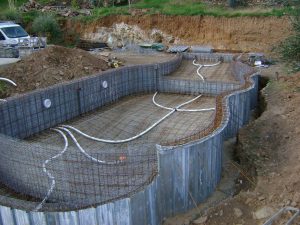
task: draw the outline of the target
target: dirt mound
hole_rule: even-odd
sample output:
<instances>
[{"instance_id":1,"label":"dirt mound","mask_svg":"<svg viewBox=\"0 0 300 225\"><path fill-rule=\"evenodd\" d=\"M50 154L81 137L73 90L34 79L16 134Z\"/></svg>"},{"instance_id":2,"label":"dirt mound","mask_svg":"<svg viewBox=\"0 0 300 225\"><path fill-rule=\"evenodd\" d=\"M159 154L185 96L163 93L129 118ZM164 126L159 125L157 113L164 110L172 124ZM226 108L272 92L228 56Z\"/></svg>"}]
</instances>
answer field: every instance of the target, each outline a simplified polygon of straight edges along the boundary
<instances>
[{"instance_id":1,"label":"dirt mound","mask_svg":"<svg viewBox=\"0 0 300 225\"><path fill-rule=\"evenodd\" d=\"M16 82L19 87L10 87L5 91L5 95L8 96L14 93L21 93L33 90L39 88L43 88L62 82L94 74L108 69L108 65L105 61L94 56L89 53L79 49L73 49L57 46L51 46L43 50L34 53L15 64L10 65L4 68L0 69L0 76L8 78Z\"/></svg>"}]
</instances>

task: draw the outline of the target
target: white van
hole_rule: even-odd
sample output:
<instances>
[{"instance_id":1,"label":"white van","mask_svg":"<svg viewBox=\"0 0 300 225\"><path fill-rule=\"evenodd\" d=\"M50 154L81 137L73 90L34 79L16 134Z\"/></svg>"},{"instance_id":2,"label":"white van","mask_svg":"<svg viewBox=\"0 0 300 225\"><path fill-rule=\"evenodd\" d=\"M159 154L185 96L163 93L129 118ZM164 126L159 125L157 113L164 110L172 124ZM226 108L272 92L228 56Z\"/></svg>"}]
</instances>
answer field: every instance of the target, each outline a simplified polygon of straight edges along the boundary
<instances>
[{"instance_id":1,"label":"white van","mask_svg":"<svg viewBox=\"0 0 300 225\"><path fill-rule=\"evenodd\" d=\"M28 43L30 39L30 37L28 33L19 25L9 21L0 21L0 44L5 45L11 46L15 46L21 43Z\"/></svg>"}]
</instances>

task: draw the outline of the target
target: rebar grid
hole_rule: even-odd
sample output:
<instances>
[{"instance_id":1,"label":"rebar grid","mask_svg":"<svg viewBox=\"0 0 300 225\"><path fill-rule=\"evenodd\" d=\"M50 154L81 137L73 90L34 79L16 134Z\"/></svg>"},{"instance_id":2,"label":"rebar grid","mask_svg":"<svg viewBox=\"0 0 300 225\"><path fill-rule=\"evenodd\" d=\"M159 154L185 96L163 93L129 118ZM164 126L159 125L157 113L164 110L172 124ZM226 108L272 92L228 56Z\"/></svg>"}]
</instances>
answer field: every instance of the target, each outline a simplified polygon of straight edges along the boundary
<instances>
[{"instance_id":1,"label":"rebar grid","mask_svg":"<svg viewBox=\"0 0 300 225\"><path fill-rule=\"evenodd\" d=\"M3 158L7 158L7 163L1 165L3 169L13 164L3 175L3 182L7 184L17 192L23 192L36 197L41 200L47 198L47 202L57 202L70 207L81 207L93 204L106 202L127 195L140 189L150 182L157 172L157 166L156 143L172 140L176 140L186 135L192 134L209 124L214 117L214 111L204 112L184 112L178 111L148 133L136 140L121 144L111 144L101 143L89 140L73 132L75 138L88 155L96 160L88 158L80 152L70 137L68 136L69 144L67 150L57 158L48 163L49 160L62 152L64 144L62 137L51 130L46 131L27 139L26 143L19 141L13 143L6 143L7 147L18 146L16 151L12 151L8 154L3 154ZM67 123L81 130L97 137L115 139L121 139L130 137L140 132L148 127L158 119L165 115L168 111L158 107L152 102L153 94L126 97L116 104L107 106ZM185 95L159 93L155 100L168 107L174 107L195 97ZM185 109L213 108L215 104L215 97L202 97L181 108ZM17 180L12 181L9 176L16 177L19 170L18 163L29 174ZM108 165L95 162L97 160L108 162L121 161L116 165ZM51 187L55 178L55 188ZM33 183L36 188L29 188ZM21 148L23 153L19 156ZM48 171L51 175L47 176ZM31 176L34 180L29 179Z\"/></svg>"},{"instance_id":2,"label":"rebar grid","mask_svg":"<svg viewBox=\"0 0 300 225\"><path fill-rule=\"evenodd\" d=\"M157 161L156 144L176 146L197 140L210 134L221 124L226 114L226 109L223 97L232 92L227 92L215 98L211 97L202 97L183 108L190 109L216 107L216 111L202 113L196 112L177 112L150 132L137 140L128 143L118 144L107 144L90 141L74 132L75 137L91 158L87 157L81 153L69 137L70 144L67 151L61 157L46 165L47 169L55 178L56 185L47 202L58 202L63 206L74 208L80 208L95 204L103 203L127 196L143 188L152 181L157 172ZM113 139L122 139L130 137L143 130L168 112L158 107L151 101L153 94L143 95L132 97L126 97L121 100L119 96L128 96L146 87L146 92L151 92L152 86L137 87L132 92L126 87L147 79L139 76L129 79L126 75L124 79L112 81L118 89L119 93L102 90L104 98L99 98L99 89L86 91L71 85L70 93L62 89L56 94L63 96L68 106L55 103L54 113L64 115L68 110L68 117L62 118L64 122L80 112L83 117L66 123L77 127L95 136ZM47 131L29 139L25 142L12 139L4 136L0 138L0 143L5 151L0 152L1 157L5 162L0 165L0 171L2 178L2 182L12 188L17 192L25 193L36 198L38 203L44 199L52 183L43 171L43 166L45 162L62 151L64 144L62 138L57 134ZM160 104L172 108L192 98L191 96L174 94L159 94L156 99ZM29 123L38 130L44 125L34 112L22 111L24 118L31 116ZM93 102L101 101L100 105L105 105L107 101L109 97L111 102L118 100L118 104L104 106L99 110L93 111ZM18 121L8 120L3 124L10 127L12 131L16 128L21 129L18 125ZM96 163L100 161L121 161L116 165L111 165ZM241 90L248 87L250 82L248 77L244 86L233 91ZM23 110L8 110L0 113L20 112ZM17 103L11 107L23 109ZM254 71L243 71L237 77L244 72L250 74ZM49 114L49 124L53 115ZM88 86L90 82L86 82L83 87ZM101 80L97 81L97 85L101 85ZM31 102L24 102L21 104L31 104ZM78 93L73 95L75 89ZM25 126L23 131L27 132ZM24 174L19 173L24 170Z\"/></svg>"},{"instance_id":3,"label":"rebar grid","mask_svg":"<svg viewBox=\"0 0 300 225\"><path fill-rule=\"evenodd\" d=\"M180 139L170 142L164 142L160 144L163 146L176 146L185 144L192 141L198 140L205 137L209 135L219 127L224 120L225 117L228 112L227 107L225 100L225 96L229 95L232 93L240 91L249 88L252 84L250 80L252 75L254 74L255 70L250 67L236 66L240 62L235 62L231 65L233 73L237 72L235 73L243 74L242 78L243 76L244 81L242 86L234 90L224 92L220 94L216 97L216 108L214 116L214 118L210 124L200 131ZM237 77L240 75L236 75Z\"/></svg>"},{"instance_id":4,"label":"rebar grid","mask_svg":"<svg viewBox=\"0 0 300 225\"><path fill-rule=\"evenodd\" d=\"M222 64L212 67L202 67L201 72L204 76L206 81L211 82L236 83L235 84L239 83L239 81L233 74L231 68L230 63L220 63ZM196 80L199 80L199 76L198 78L196 71L197 69L198 68L193 65L191 60L182 60L182 62L179 68L174 72L166 76L166 78L171 79ZM198 60L197 63L201 64L205 64L209 65L218 62L218 60L216 59L201 59L203 60Z\"/></svg>"}]
</instances>

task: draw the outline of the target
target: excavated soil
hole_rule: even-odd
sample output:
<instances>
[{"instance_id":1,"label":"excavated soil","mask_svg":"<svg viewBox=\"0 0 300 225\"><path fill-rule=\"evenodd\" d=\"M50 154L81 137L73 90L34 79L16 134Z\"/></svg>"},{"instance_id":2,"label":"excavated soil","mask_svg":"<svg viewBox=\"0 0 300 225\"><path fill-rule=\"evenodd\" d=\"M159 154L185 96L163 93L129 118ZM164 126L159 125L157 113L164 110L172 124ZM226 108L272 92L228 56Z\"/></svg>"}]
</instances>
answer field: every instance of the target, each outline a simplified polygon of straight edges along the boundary
<instances>
[{"instance_id":1,"label":"excavated soil","mask_svg":"<svg viewBox=\"0 0 300 225\"><path fill-rule=\"evenodd\" d=\"M180 40L179 43L184 44L196 44L211 45L214 49L227 50L250 51L259 51L270 52L277 44L288 36L291 32L291 24L288 17L242 17L232 18L205 16L177 16L155 15L139 15L133 16L120 15L116 16L109 16L95 22L87 24L76 22L68 21L65 28L72 28L83 37L86 36L93 37L89 34L97 33L100 27L112 27L112 25L124 22L125 24L136 25L143 30L148 31L154 28L163 32L167 35L171 35Z\"/></svg>"},{"instance_id":2,"label":"excavated soil","mask_svg":"<svg viewBox=\"0 0 300 225\"><path fill-rule=\"evenodd\" d=\"M300 180L299 176L300 170L299 162L300 158L299 144L300 124L299 120L300 110L299 106L300 100L300 74L280 77L277 81L274 75L276 73L271 73L271 79L267 86L263 91L267 104L266 110L261 117L242 129L239 134L239 143L237 147L237 151L241 166L246 172L240 177L245 183L250 179L255 180L255 184L250 191L243 191L234 198L227 201L227 205L223 204L211 211L206 224L210 225L217 224L221 221L228 221L224 224L242 224L261 224L279 209L285 206L300 207ZM278 221L274 224L285 224L292 214L287 213ZM239 208L243 215L234 212L234 208ZM222 210L224 211L223 216L214 216ZM256 172L256 179L252 179L254 174L250 172L251 170ZM293 223L294 224L300 224L300 218Z\"/></svg>"},{"instance_id":3,"label":"excavated soil","mask_svg":"<svg viewBox=\"0 0 300 225\"><path fill-rule=\"evenodd\" d=\"M240 177L236 182L236 189L242 189L240 193L221 202L216 202L213 207L205 211L199 212L196 208L188 213L167 220L165 225L199 224L212 225L226 225L239 224L243 225L254 224L262 224L277 211L285 206L300 207L300 164L299 166L300 154L299 148L300 142L300 122L299 118L300 112L300 74L292 75L282 76L283 72L281 66L272 66L268 69L263 69L262 74L270 79L266 87L262 90L262 94L265 98L267 105L265 110L260 117L241 129L238 135L238 143L236 146L236 158L240 163L235 162L234 170L240 173ZM293 213L289 212L283 215L279 220L273 223L277 225L286 223ZM299 218L292 224L300 224L300 218ZM277 80L276 72L280 72Z\"/></svg>"},{"instance_id":4,"label":"excavated soil","mask_svg":"<svg viewBox=\"0 0 300 225\"><path fill-rule=\"evenodd\" d=\"M17 87L6 86L9 87L1 95L8 96L14 93L22 93L40 88L44 88L65 81L71 80L100 72L108 69L107 63L103 60L98 58L83 50L66 48L59 46L50 46L50 47L34 53L26 57L20 61L14 64L12 64L0 69L0 76L2 76L10 79L17 83Z\"/></svg>"}]
</instances>

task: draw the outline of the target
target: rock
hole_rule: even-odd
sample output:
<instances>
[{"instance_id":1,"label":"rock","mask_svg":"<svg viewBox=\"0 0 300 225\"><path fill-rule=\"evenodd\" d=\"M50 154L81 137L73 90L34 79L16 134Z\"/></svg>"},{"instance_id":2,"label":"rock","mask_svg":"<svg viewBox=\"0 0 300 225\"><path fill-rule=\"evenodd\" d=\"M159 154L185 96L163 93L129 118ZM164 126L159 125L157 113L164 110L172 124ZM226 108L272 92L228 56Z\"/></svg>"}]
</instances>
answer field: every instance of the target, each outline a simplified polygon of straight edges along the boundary
<instances>
[{"instance_id":1,"label":"rock","mask_svg":"<svg viewBox=\"0 0 300 225\"><path fill-rule=\"evenodd\" d=\"M189 225L190 223L191 222L187 219L185 220L184 221L182 225Z\"/></svg>"},{"instance_id":2,"label":"rock","mask_svg":"<svg viewBox=\"0 0 300 225\"><path fill-rule=\"evenodd\" d=\"M198 219L193 221L193 224L196 225L201 224L205 224L205 223L208 219L208 217L207 216L203 216L199 218Z\"/></svg>"},{"instance_id":3,"label":"rock","mask_svg":"<svg viewBox=\"0 0 300 225\"><path fill-rule=\"evenodd\" d=\"M266 200L265 199L265 197L263 196L261 196L257 199L260 201Z\"/></svg>"},{"instance_id":4,"label":"rock","mask_svg":"<svg viewBox=\"0 0 300 225\"><path fill-rule=\"evenodd\" d=\"M291 204L291 200L287 199L289 200L287 200L283 203L287 206L289 206Z\"/></svg>"},{"instance_id":5,"label":"rock","mask_svg":"<svg viewBox=\"0 0 300 225\"><path fill-rule=\"evenodd\" d=\"M117 45L118 48L122 48L123 46L122 42L118 42Z\"/></svg>"},{"instance_id":6,"label":"rock","mask_svg":"<svg viewBox=\"0 0 300 225\"><path fill-rule=\"evenodd\" d=\"M157 32L153 34L152 33L151 38L153 38L153 41L157 43L161 43L163 41L163 37L161 33Z\"/></svg>"},{"instance_id":7,"label":"rock","mask_svg":"<svg viewBox=\"0 0 300 225\"><path fill-rule=\"evenodd\" d=\"M238 218L242 216L243 215L242 211L238 208L234 208L233 210L234 212L234 216Z\"/></svg>"},{"instance_id":8,"label":"rock","mask_svg":"<svg viewBox=\"0 0 300 225\"><path fill-rule=\"evenodd\" d=\"M297 203L296 202L292 202L291 205L292 207L296 207L297 205Z\"/></svg>"},{"instance_id":9,"label":"rock","mask_svg":"<svg viewBox=\"0 0 300 225\"><path fill-rule=\"evenodd\" d=\"M220 210L219 215L219 216L223 216L223 210Z\"/></svg>"},{"instance_id":10,"label":"rock","mask_svg":"<svg viewBox=\"0 0 300 225\"><path fill-rule=\"evenodd\" d=\"M172 44L175 43L175 37L171 37L168 42L168 43Z\"/></svg>"},{"instance_id":11,"label":"rock","mask_svg":"<svg viewBox=\"0 0 300 225\"><path fill-rule=\"evenodd\" d=\"M248 205L250 205L248 204L252 202L252 199L251 198L247 198L246 202L244 202Z\"/></svg>"},{"instance_id":12,"label":"rock","mask_svg":"<svg viewBox=\"0 0 300 225\"><path fill-rule=\"evenodd\" d=\"M299 203L300 203L300 193L298 192L296 192L293 197L293 201Z\"/></svg>"},{"instance_id":13,"label":"rock","mask_svg":"<svg viewBox=\"0 0 300 225\"><path fill-rule=\"evenodd\" d=\"M83 15L89 16L92 15L90 10L86 9L80 9L78 12Z\"/></svg>"},{"instance_id":14,"label":"rock","mask_svg":"<svg viewBox=\"0 0 300 225\"><path fill-rule=\"evenodd\" d=\"M253 218L256 219L264 219L271 216L275 213L275 210L273 208L266 206L263 207L259 209L254 213L253 214Z\"/></svg>"}]
</instances>

